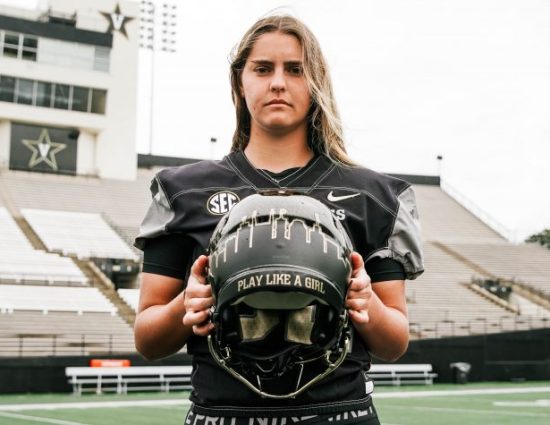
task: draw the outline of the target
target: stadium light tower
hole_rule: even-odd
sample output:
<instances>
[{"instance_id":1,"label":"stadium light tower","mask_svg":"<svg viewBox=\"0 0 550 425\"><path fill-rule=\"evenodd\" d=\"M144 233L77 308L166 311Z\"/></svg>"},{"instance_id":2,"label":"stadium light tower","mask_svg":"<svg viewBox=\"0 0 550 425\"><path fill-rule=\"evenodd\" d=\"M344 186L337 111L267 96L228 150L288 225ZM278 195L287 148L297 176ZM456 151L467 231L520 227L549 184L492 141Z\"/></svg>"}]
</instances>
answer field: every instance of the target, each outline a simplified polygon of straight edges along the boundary
<instances>
[{"instance_id":1,"label":"stadium light tower","mask_svg":"<svg viewBox=\"0 0 550 425\"><path fill-rule=\"evenodd\" d=\"M151 68L150 91L149 130L149 155L153 154L154 105L155 53L157 51L167 53L176 53L176 47L177 5L174 3L151 0L142 0L140 4L140 48L145 49L150 51L150 64Z\"/></svg>"}]
</instances>

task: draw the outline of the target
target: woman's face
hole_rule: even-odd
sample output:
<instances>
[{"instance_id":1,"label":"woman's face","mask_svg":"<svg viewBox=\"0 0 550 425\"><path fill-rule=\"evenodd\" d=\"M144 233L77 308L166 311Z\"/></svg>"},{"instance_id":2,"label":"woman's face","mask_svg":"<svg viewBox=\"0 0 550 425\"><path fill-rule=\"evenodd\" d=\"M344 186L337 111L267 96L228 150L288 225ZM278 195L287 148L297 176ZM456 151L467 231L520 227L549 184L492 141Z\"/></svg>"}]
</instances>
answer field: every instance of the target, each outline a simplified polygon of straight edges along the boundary
<instances>
[{"instance_id":1,"label":"woman's face","mask_svg":"<svg viewBox=\"0 0 550 425\"><path fill-rule=\"evenodd\" d=\"M255 43L250 53L241 76L241 85L242 93L251 116L251 131L263 131L276 135L284 135L300 128L307 129L307 116L311 102L310 92L303 73L302 50L300 43L296 37L279 32L273 32L262 35Z\"/></svg>"}]
</instances>

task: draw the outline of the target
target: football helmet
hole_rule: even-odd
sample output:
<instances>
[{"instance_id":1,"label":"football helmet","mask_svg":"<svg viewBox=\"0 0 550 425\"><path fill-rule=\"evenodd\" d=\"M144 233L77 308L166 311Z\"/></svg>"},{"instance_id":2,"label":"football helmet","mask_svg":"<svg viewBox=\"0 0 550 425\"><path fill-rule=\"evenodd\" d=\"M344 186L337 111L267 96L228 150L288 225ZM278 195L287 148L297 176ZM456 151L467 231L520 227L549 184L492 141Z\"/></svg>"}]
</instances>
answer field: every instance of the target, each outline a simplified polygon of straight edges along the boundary
<instances>
[{"instance_id":1,"label":"football helmet","mask_svg":"<svg viewBox=\"0 0 550 425\"><path fill-rule=\"evenodd\" d=\"M269 398L293 398L335 370L343 361L350 347L350 331L345 301L352 268L349 257L352 250L352 245L344 228L325 205L311 197L278 192L274 195L256 194L245 198L220 220L211 238L209 249L208 281L211 285L215 301L210 315L216 329L207 337L211 354L219 365L259 395Z\"/></svg>"}]
</instances>

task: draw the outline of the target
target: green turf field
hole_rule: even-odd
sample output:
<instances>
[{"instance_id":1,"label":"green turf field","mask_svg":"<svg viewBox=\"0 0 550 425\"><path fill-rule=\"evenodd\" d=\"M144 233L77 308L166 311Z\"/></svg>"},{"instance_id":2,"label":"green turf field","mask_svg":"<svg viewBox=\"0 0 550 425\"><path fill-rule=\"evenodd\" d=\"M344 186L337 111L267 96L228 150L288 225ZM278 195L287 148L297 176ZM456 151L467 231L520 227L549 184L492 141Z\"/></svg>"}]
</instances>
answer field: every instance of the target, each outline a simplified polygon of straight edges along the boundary
<instances>
[{"instance_id":1,"label":"green turf field","mask_svg":"<svg viewBox=\"0 0 550 425\"><path fill-rule=\"evenodd\" d=\"M550 425L550 382L531 382L527 383L496 383L402 387L398 388L378 387L376 391L375 402L383 425L427 425L431 424L454 425ZM183 425L183 420L189 406L186 393L143 393L123 396L111 395L85 395L80 397L66 394L0 396L0 425L48 424L63 425Z\"/></svg>"}]
</instances>

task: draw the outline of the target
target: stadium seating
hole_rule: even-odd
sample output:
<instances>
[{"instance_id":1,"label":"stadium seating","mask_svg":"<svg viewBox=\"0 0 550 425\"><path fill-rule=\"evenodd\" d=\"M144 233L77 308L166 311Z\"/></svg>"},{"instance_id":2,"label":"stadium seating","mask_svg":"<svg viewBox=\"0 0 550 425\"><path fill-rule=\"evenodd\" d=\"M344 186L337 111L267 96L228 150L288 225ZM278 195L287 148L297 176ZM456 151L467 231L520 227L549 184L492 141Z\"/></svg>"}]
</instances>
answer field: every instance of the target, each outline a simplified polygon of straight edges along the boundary
<instances>
[{"instance_id":1,"label":"stadium seating","mask_svg":"<svg viewBox=\"0 0 550 425\"><path fill-rule=\"evenodd\" d=\"M57 355L80 355L128 353L135 351L132 331L129 325L118 316L103 312L85 312L81 314L73 311L49 311L46 315L42 311L16 310L11 313L0 313L0 356L11 357Z\"/></svg>"},{"instance_id":2,"label":"stadium seating","mask_svg":"<svg viewBox=\"0 0 550 425\"><path fill-rule=\"evenodd\" d=\"M464 208L437 186L415 185L415 189L424 238L425 266L426 272L415 281L407 283L407 296L409 300L409 313L413 337L430 337L504 331L547 326L547 312L543 307L536 308L532 304L526 309L527 301L518 296L513 299L524 307L520 316L469 290L467 286L473 278L482 275L519 281L544 293L550 294L550 251L532 244L512 245Z\"/></svg>"},{"instance_id":3,"label":"stadium seating","mask_svg":"<svg viewBox=\"0 0 550 425\"><path fill-rule=\"evenodd\" d=\"M5 208L0 208L0 233L2 237L0 241L0 283L36 283L71 285L86 285L88 279L70 259L34 249L16 223Z\"/></svg>"},{"instance_id":4,"label":"stadium seating","mask_svg":"<svg viewBox=\"0 0 550 425\"><path fill-rule=\"evenodd\" d=\"M124 232L128 240L132 240L137 234L140 224L151 201L149 186L156 170L139 169L136 181L125 181L78 176L70 176L18 171L6 171L0 176L8 190L13 202L19 209L30 208L56 211L83 212L102 214L108 217L117 228Z\"/></svg>"},{"instance_id":5,"label":"stadium seating","mask_svg":"<svg viewBox=\"0 0 550 425\"><path fill-rule=\"evenodd\" d=\"M493 243L497 242L501 243L506 241L502 237L459 204L448 195L438 186L420 185L415 185L414 189L416 196L423 234L425 241L454 242L452 243L465 242L479 244Z\"/></svg>"},{"instance_id":6,"label":"stadium seating","mask_svg":"<svg viewBox=\"0 0 550 425\"><path fill-rule=\"evenodd\" d=\"M116 309L109 300L102 295L100 291L96 288L58 287L51 287L36 285L6 285L0 285L0 311L9 312L16 310L37 310L45 312L54 311L72 311L80 313L87 312L107 312L112 314L116 314Z\"/></svg>"},{"instance_id":7,"label":"stadium seating","mask_svg":"<svg viewBox=\"0 0 550 425\"><path fill-rule=\"evenodd\" d=\"M139 258L111 227L105 222L99 214L31 209L21 209L21 213L50 252L59 252L66 256L73 255L79 258L101 258L139 260Z\"/></svg>"},{"instance_id":8,"label":"stadium seating","mask_svg":"<svg viewBox=\"0 0 550 425\"><path fill-rule=\"evenodd\" d=\"M74 355L126 353L135 351L131 327L116 314L116 309L108 299L104 297L97 288L49 287L44 286L0 285L0 356Z\"/></svg>"},{"instance_id":9,"label":"stadium seating","mask_svg":"<svg viewBox=\"0 0 550 425\"><path fill-rule=\"evenodd\" d=\"M469 283L475 272L430 242L424 244L425 258L425 273L416 280L407 283L407 293L410 322L416 324L411 330L416 333L418 325L422 327L419 337L430 337L455 334L462 335L472 333L482 333L486 325L486 321L493 323L500 323L501 317L512 315L501 307L471 291L463 283Z\"/></svg>"},{"instance_id":10,"label":"stadium seating","mask_svg":"<svg viewBox=\"0 0 550 425\"><path fill-rule=\"evenodd\" d=\"M517 245L502 242L488 245L471 244L463 243L452 243L448 244L449 247L467 259L483 266L483 268L493 275L506 279L526 283L544 293L550 298L550 250L534 243Z\"/></svg>"},{"instance_id":11,"label":"stadium seating","mask_svg":"<svg viewBox=\"0 0 550 425\"><path fill-rule=\"evenodd\" d=\"M464 208L438 186L414 185L423 231L426 272L415 281L408 282L406 287L412 338L426 338L525 329L547 325L548 312L542 307L526 302L515 294L514 302L522 307L520 315L506 307L506 303L496 303L486 296L469 288L472 278L492 277L515 280L542 293L550 294L550 251L534 245L512 245ZM155 170L139 169L137 181L119 181L89 177L55 175L5 170L0 176L12 204L22 213L49 250L86 257L106 255L112 258L119 258L116 249L107 248L114 239L125 255L135 256L138 252L129 248L150 202L149 186ZM63 284L61 274L68 281L71 274L46 263L55 257L56 267L62 262L75 266L71 260L34 249L7 212L0 207L0 230L3 236L0 242L0 283L8 284L18 282ZM0 334L10 328L2 327L4 323L17 328L19 333L31 333L32 325L23 319L21 326L14 321L24 313L15 309L12 314L0 314ZM78 246L71 245L75 238L83 243L87 236L77 233L83 228L92 229L92 215L94 220L110 233L104 239L98 229L93 231L95 239L101 241L96 245L91 239ZM138 302L138 289L118 289L119 296L135 310ZM48 320L59 314L71 314L79 318L94 314L121 320L118 316L111 316L111 312L77 314L76 308L71 312L48 311ZM122 341L131 340L131 328L125 324L120 334L112 335ZM75 333L87 337L94 333L81 323L75 329ZM72 300L76 298L65 293L58 298ZM77 268L75 283L84 277ZM44 322L46 327L61 331L49 322ZM34 279L31 271L41 271L40 276ZM128 351L134 351L133 344L126 344ZM41 316L42 311L24 312ZM24 249L25 255L17 254ZM17 270L8 269L8 264Z\"/></svg>"}]
</instances>

